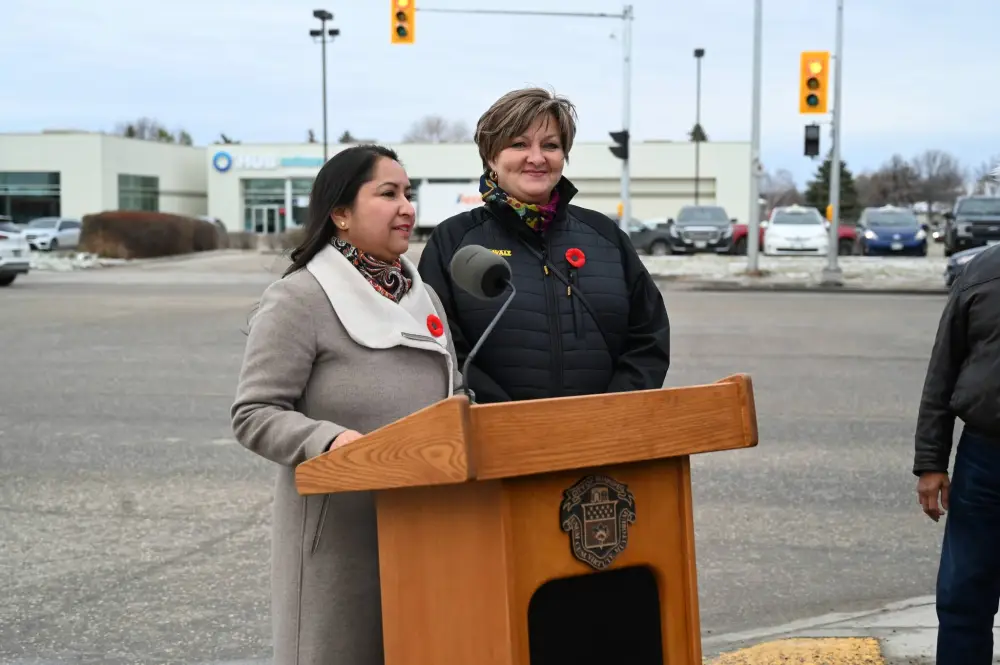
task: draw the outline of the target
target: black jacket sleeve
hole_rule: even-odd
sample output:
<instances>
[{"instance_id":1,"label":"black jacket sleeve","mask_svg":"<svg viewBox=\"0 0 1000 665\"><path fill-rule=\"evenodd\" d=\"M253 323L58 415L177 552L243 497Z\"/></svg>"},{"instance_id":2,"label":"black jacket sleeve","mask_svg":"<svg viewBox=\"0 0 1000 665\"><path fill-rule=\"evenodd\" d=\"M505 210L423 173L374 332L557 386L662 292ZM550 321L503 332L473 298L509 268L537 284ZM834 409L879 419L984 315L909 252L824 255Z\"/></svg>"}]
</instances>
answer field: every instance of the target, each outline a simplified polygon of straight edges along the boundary
<instances>
[{"instance_id":1,"label":"black jacket sleeve","mask_svg":"<svg viewBox=\"0 0 1000 665\"><path fill-rule=\"evenodd\" d=\"M915 452L913 473L918 476L924 472L947 472L953 440L955 416L950 407L952 396L960 371L968 353L967 338L967 308L960 284L955 284L940 320L927 371L919 408L915 438Z\"/></svg>"},{"instance_id":2,"label":"black jacket sleeve","mask_svg":"<svg viewBox=\"0 0 1000 665\"><path fill-rule=\"evenodd\" d=\"M463 332L461 324L461 313L456 311L454 293L454 286L450 276L449 265L458 243L447 236L446 229L439 226L432 234L421 254L418 266L418 271L423 281L433 288L438 295L446 313L460 371L476 340L469 340ZM468 375L463 375L463 385L473 391L477 403L491 403L512 401L503 389L473 361L468 370Z\"/></svg>"},{"instance_id":3,"label":"black jacket sleeve","mask_svg":"<svg viewBox=\"0 0 1000 665\"><path fill-rule=\"evenodd\" d=\"M669 319L661 293L632 245L631 241L623 232L619 232L619 241L622 249L626 280L630 283L629 330L624 352L618 358L616 367L608 388L608 392L622 392L636 390L654 389L662 387L670 364L670 330Z\"/></svg>"}]
</instances>

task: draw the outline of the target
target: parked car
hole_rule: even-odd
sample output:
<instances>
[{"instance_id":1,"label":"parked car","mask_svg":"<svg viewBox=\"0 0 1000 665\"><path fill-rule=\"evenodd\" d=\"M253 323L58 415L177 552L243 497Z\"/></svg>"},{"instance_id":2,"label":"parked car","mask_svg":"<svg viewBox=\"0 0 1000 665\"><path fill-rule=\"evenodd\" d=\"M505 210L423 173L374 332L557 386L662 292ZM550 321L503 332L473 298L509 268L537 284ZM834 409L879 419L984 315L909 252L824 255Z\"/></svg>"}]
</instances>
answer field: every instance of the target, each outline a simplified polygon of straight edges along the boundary
<instances>
[{"instance_id":1,"label":"parked car","mask_svg":"<svg viewBox=\"0 0 1000 665\"><path fill-rule=\"evenodd\" d=\"M887 205L880 207L869 207L864 209L859 220L858 229L858 249L862 255L887 254L906 254L927 256L928 242L927 234L914 213L908 209Z\"/></svg>"},{"instance_id":2,"label":"parked car","mask_svg":"<svg viewBox=\"0 0 1000 665\"><path fill-rule=\"evenodd\" d=\"M838 255L852 255L855 251L857 230L853 224L839 223L838 228ZM732 254L745 255L747 251L748 225L744 223L735 222L733 226L732 247ZM768 219L763 219L760 224L758 240L758 247L763 251L765 232L769 223Z\"/></svg>"},{"instance_id":3,"label":"parked car","mask_svg":"<svg viewBox=\"0 0 1000 665\"><path fill-rule=\"evenodd\" d=\"M652 222L641 222L637 220L632 220L629 225L628 230L633 246L639 251L656 256L666 255L670 253L670 247L669 226L662 222L658 223Z\"/></svg>"},{"instance_id":4,"label":"parked car","mask_svg":"<svg viewBox=\"0 0 1000 665\"><path fill-rule=\"evenodd\" d=\"M733 227L735 220L730 218L723 207L706 205L698 206L689 205L681 207L675 219L667 219L667 236L671 252L684 254L703 252L719 254L731 254Z\"/></svg>"},{"instance_id":5,"label":"parked car","mask_svg":"<svg viewBox=\"0 0 1000 665\"><path fill-rule=\"evenodd\" d=\"M951 287L963 272L967 264L987 249L989 248L985 244L955 253L948 258L944 274L945 285Z\"/></svg>"},{"instance_id":6,"label":"parked car","mask_svg":"<svg viewBox=\"0 0 1000 665\"><path fill-rule=\"evenodd\" d=\"M44 217L31 220L27 225L23 227L25 237L32 249L40 251L54 251L58 249L71 249L77 247L79 243L82 224L79 220L55 217Z\"/></svg>"},{"instance_id":7,"label":"parked car","mask_svg":"<svg viewBox=\"0 0 1000 665\"><path fill-rule=\"evenodd\" d=\"M18 275L27 274L30 268L30 252L28 243L24 237L22 230L11 222L0 221L0 287L10 286L15 280Z\"/></svg>"},{"instance_id":8,"label":"parked car","mask_svg":"<svg viewBox=\"0 0 1000 665\"><path fill-rule=\"evenodd\" d=\"M777 207L773 210L764 232L763 253L768 256L787 255L826 255L829 247L829 233L826 221L816 208L794 205Z\"/></svg>"},{"instance_id":9,"label":"parked car","mask_svg":"<svg viewBox=\"0 0 1000 665\"><path fill-rule=\"evenodd\" d=\"M986 245L1000 244L1000 197L980 196L967 196L958 198L952 210L945 213L944 252L947 257L965 249Z\"/></svg>"}]
</instances>

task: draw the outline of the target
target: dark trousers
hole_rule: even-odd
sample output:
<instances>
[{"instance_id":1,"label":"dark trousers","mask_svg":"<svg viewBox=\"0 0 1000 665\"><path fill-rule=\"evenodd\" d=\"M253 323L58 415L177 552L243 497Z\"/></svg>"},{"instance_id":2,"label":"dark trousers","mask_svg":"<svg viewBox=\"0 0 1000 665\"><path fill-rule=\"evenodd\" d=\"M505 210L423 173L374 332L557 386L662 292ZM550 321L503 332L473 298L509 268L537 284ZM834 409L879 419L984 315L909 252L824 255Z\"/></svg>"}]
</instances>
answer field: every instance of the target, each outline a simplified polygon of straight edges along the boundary
<instances>
[{"instance_id":1,"label":"dark trousers","mask_svg":"<svg viewBox=\"0 0 1000 665\"><path fill-rule=\"evenodd\" d=\"M936 662L940 665L990 665L993 661L993 626L1000 602L1000 442L965 429L960 437L950 488L949 503L936 591L936 602L939 625Z\"/></svg>"}]
</instances>

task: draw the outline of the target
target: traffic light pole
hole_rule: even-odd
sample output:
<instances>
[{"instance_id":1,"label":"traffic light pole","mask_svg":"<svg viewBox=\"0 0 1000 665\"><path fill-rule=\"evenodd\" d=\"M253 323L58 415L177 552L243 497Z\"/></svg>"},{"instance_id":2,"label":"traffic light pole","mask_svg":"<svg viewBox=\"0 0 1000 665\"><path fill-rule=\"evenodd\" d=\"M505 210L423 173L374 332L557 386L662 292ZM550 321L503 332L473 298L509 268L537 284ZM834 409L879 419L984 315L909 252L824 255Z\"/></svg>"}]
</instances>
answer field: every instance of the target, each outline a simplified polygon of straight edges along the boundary
<instances>
[{"instance_id":1,"label":"traffic light pole","mask_svg":"<svg viewBox=\"0 0 1000 665\"><path fill-rule=\"evenodd\" d=\"M632 40L631 30L633 13L632 5L626 5L622 14L623 24L622 28L623 56L623 115L622 126L626 136L630 136L631 78ZM623 209L619 224L623 232L627 235L629 231L629 223L632 218L630 188L630 146L626 145L629 152L626 158L622 160L621 183L621 197L623 205Z\"/></svg>"},{"instance_id":2,"label":"traffic light pole","mask_svg":"<svg viewBox=\"0 0 1000 665\"><path fill-rule=\"evenodd\" d=\"M822 285L833 286L842 286L842 272L838 264L839 242L841 161L840 154L840 146L842 111L842 98L841 94L843 63L843 0L836 0L836 19L834 89L831 130L832 136L832 150L830 178L830 202L832 209L830 232L830 239L828 245L828 263L822 274Z\"/></svg>"},{"instance_id":3,"label":"traffic light pole","mask_svg":"<svg viewBox=\"0 0 1000 665\"><path fill-rule=\"evenodd\" d=\"M417 12L438 13L495 15L524 16L537 16L617 19L623 21L622 31L623 53L623 118L622 129L628 136L630 132L631 98L632 24L634 12L631 4L626 4L620 14L601 12L569 12L490 9L433 8L415 7ZM621 194L623 209L620 225L626 233L631 215L630 178L629 158L622 159L621 186Z\"/></svg>"},{"instance_id":4,"label":"traffic light pole","mask_svg":"<svg viewBox=\"0 0 1000 665\"><path fill-rule=\"evenodd\" d=\"M759 198L760 174L761 97L762 41L762 0L755 0L754 7L752 108L751 131L750 198L747 243L747 274L754 275L759 273L760 209Z\"/></svg>"}]
</instances>

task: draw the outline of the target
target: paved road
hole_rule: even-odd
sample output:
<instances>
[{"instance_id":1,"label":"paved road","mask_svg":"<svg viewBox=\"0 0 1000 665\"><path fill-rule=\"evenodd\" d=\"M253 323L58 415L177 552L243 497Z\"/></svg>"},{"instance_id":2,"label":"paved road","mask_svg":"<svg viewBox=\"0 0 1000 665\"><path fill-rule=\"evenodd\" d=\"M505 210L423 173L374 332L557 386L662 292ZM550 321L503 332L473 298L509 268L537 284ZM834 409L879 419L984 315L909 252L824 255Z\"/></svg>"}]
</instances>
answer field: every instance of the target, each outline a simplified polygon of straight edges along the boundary
<instances>
[{"instance_id":1,"label":"paved road","mask_svg":"<svg viewBox=\"0 0 1000 665\"><path fill-rule=\"evenodd\" d=\"M275 262L257 257L250 263L220 258L210 270L180 264L110 269L81 275L35 274L0 293L5 311L0 356L3 391L0 432L0 663L33 663L263 663L268 653L268 505L273 469L232 441L228 415L241 356L245 322ZM761 443L758 449L697 457L694 474L702 620L705 636L771 625L837 610L863 609L893 600L931 593L941 529L919 515L909 474L913 421L924 365L943 298L789 294L666 292L674 328L674 362L668 385L710 381L741 371L752 373L757 393ZM216 275L196 285L191 274Z\"/></svg>"}]
</instances>

